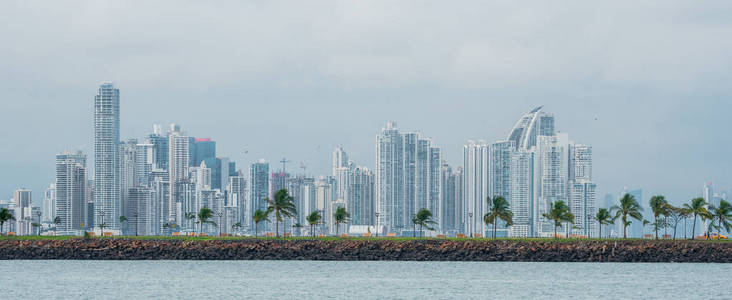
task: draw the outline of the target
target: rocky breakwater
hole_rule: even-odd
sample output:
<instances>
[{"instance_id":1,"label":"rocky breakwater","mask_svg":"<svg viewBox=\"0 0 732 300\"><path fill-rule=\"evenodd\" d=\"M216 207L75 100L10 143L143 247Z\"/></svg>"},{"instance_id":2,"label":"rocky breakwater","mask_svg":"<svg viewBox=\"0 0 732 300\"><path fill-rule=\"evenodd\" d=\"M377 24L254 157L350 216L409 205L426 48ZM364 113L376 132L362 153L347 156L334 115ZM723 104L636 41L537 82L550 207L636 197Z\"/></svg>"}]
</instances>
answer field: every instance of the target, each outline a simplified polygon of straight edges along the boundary
<instances>
[{"instance_id":1,"label":"rocky breakwater","mask_svg":"<svg viewBox=\"0 0 732 300\"><path fill-rule=\"evenodd\" d=\"M0 259L45 259L100 260L314 260L345 260L445 261L601 262L706 262L727 263L732 262L732 243L714 243L699 241L642 241L638 240L622 241L532 241L492 240L468 241L444 240L409 240L405 241L384 239L362 240L293 240L259 239L191 241L182 240L90 239L80 239L64 240L0 240Z\"/></svg>"}]
</instances>

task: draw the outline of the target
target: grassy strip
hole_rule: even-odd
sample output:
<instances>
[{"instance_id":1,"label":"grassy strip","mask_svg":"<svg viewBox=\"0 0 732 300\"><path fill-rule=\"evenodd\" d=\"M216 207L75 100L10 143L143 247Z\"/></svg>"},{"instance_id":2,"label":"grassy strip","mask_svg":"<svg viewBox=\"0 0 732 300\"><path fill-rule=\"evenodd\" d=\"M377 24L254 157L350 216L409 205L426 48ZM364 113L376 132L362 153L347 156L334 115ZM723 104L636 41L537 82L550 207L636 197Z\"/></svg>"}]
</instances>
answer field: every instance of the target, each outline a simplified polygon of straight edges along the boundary
<instances>
[{"instance_id":1,"label":"grassy strip","mask_svg":"<svg viewBox=\"0 0 732 300\"><path fill-rule=\"evenodd\" d=\"M331 236L329 237L268 237L227 237L207 236L203 237L173 236L115 236L111 237L93 237L90 239L118 239L141 240L173 240L196 241L203 241L224 240L228 241L261 240L280 240L284 241L301 240L343 241L395 241L400 242L430 240L442 240L462 242L478 242L495 241L518 242L548 242L569 243L587 241L636 241L659 242L685 242L690 241L684 239L668 240L626 239L600 239L596 238L588 239L570 239L538 238L498 238L494 239L490 238L424 238L402 237L346 237L344 238ZM83 237L76 236L0 236L0 241L9 241L58 240L81 239ZM720 243L729 243L731 240L694 240L699 242Z\"/></svg>"}]
</instances>

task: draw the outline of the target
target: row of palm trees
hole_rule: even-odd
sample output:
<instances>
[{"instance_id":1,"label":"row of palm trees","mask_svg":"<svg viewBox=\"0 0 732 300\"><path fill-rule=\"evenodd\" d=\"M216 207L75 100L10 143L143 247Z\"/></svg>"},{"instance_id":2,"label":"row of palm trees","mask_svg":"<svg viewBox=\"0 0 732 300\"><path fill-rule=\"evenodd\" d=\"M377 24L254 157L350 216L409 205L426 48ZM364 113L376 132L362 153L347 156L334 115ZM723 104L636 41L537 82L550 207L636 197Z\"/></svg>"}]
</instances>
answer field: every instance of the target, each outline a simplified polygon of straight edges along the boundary
<instances>
[{"instance_id":1,"label":"row of palm trees","mask_svg":"<svg viewBox=\"0 0 732 300\"><path fill-rule=\"evenodd\" d=\"M673 228L673 239L676 239L676 230L680 221L689 218L693 218L692 232L695 232L697 217L710 221L708 231L716 230L719 237L723 227L728 233L732 227L732 204L722 199L718 206L711 205L702 198L695 198L689 203L676 207L668 203L664 196L655 196L650 199L650 206L653 212L654 218L653 222L643 219L642 213L643 208L631 194L625 194L618 203L609 209L601 208L592 218L599 223L599 237L602 237L602 226L614 224L620 219L623 229L623 238L627 238L627 227L632 224L632 219L640 221L644 226L650 224L655 228L655 238L658 239L658 230L667 227ZM493 227L493 238L495 238L499 220L504 221L507 226L513 225L513 214L510 208L510 204L504 197L497 197L493 199L487 198L489 211L484 215L483 220L485 224ZM575 222L575 216L568 205L563 201L550 202L549 210L541 216L552 221L554 226L554 236L558 238L557 229L564 223L568 224L567 228Z\"/></svg>"},{"instance_id":2,"label":"row of palm trees","mask_svg":"<svg viewBox=\"0 0 732 300\"><path fill-rule=\"evenodd\" d=\"M290 195L286 189L281 189L275 193L274 199L264 198L265 202L269 204L266 210L257 209L253 215L253 220L255 224L255 236L258 236L258 227L260 223L270 221L270 215L274 214L276 226L275 231L277 237L279 237L279 223L284 221L284 218L294 218L297 214L297 210L294 202L294 198ZM339 225L347 222L350 216L344 207L338 207L333 215L336 226L336 235L339 235ZM314 237L314 226L321 223L323 218L319 211L315 211L304 217L311 229L311 233ZM295 224L294 227L303 227L299 224Z\"/></svg>"}]
</instances>

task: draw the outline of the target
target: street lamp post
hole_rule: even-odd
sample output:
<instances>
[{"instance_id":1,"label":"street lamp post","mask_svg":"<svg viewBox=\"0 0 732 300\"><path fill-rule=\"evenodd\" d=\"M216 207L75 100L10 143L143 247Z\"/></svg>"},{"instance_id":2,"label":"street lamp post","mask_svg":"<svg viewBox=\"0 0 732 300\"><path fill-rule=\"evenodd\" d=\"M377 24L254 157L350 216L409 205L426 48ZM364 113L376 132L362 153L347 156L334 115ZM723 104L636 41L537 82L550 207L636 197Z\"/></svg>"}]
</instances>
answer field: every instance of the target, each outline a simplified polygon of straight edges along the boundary
<instances>
[{"instance_id":1,"label":"street lamp post","mask_svg":"<svg viewBox=\"0 0 732 300\"><path fill-rule=\"evenodd\" d=\"M39 211L37 211L38 221L39 226L38 227L38 235L40 236L41 231L42 227L41 217L42 213L39 209Z\"/></svg>"},{"instance_id":2,"label":"street lamp post","mask_svg":"<svg viewBox=\"0 0 732 300\"><path fill-rule=\"evenodd\" d=\"M378 237L378 234L380 230L379 227L379 217L380 213L378 212L375 213L376 219L376 237Z\"/></svg>"},{"instance_id":3,"label":"street lamp post","mask_svg":"<svg viewBox=\"0 0 732 300\"><path fill-rule=\"evenodd\" d=\"M221 236L221 230L222 224L221 219L223 215L223 211L219 210L217 213L217 215L219 219L219 236Z\"/></svg>"},{"instance_id":4,"label":"street lamp post","mask_svg":"<svg viewBox=\"0 0 732 300\"><path fill-rule=\"evenodd\" d=\"M103 229L105 225L104 222L104 218L106 213L104 209L100 209L99 214L100 212L101 221L99 225L100 229L100 236L104 237L104 233Z\"/></svg>"},{"instance_id":5,"label":"street lamp post","mask_svg":"<svg viewBox=\"0 0 732 300\"><path fill-rule=\"evenodd\" d=\"M468 214L469 216L469 220L468 229L469 237L472 237L472 227L473 223L474 223L472 218L473 216L473 212L469 212Z\"/></svg>"}]
</instances>

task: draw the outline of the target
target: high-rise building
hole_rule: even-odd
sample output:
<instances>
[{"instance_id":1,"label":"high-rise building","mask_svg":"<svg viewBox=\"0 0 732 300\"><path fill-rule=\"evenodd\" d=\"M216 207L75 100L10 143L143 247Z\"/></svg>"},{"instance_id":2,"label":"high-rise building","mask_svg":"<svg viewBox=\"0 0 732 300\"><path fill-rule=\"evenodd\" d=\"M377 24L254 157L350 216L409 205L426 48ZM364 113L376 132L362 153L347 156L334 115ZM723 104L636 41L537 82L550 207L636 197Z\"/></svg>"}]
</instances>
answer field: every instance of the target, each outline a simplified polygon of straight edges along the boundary
<instances>
[{"instance_id":1,"label":"high-rise building","mask_svg":"<svg viewBox=\"0 0 732 300\"><path fill-rule=\"evenodd\" d=\"M243 174L240 173L235 176L230 176L227 193L228 202L226 203L227 207L234 207L238 209L237 215L238 219L242 226L241 230L248 231L253 212L249 203L247 192L247 182Z\"/></svg>"},{"instance_id":2,"label":"high-rise building","mask_svg":"<svg viewBox=\"0 0 732 300\"><path fill-rule=\"evenodd\" d=\"M258 162L251 164L250 171L249 198L251 215L253 215L256 210L266 211L268 205L265 199L269 198L269 163L263 160L258 161ZM256 228L253 219L250 224L250 228ZM260 230L266 229L262 226L259 226ZM249 216L250 220L251 216Z\"/></svg>"},{"instance_id":3,"label":"high-rise building","mask_svg":"<svg viewBox=\"0 0 732 300\"><path fill-rule=\"evenodd\" d=\"M148 135L147 139L147 143L153 145L153 158L154 168L164 170L168 170L169 156L169 149L168 145L169 137L162 135L162 130L160 125L154 125L152 134Z\"/></svg>"},{"instance_id":4,"label":"high-rise building","mask_svg":"<svg viewBox=\"0 0 732 300\"><path fill-rule=\"evenodd\" d=\"M577 235L586 236L594 236L597 231L597 224L591 218L595 213L597 208L595 191L597 187L592 180L592 147L582 144L569 144L568 196L567 197L571 211L575 217L572 233Z\"/></svg>"},{"instance_id":5,"label":"high-rise building","mask_svg":"<svg viewBox=\"0 0 732 300\"><path fill-rule=\"evenodd\" d=\"M137 153L137 145L138 143L136 139L131 139L121 143L121 157L120 179L121 209L120 214L124 216L129 220L131 211L128 207L130 201L129 192L131 189L138 186L138 181L136 177L140 173L135 171L138 166L137 161L138 156ZM120 224L120 228L124 234L129 234L128 226L129 222L124 223L126 224Z\"/></svg>"},{"instance_id":6,"label":"high-rise building","mask_svg":"<svg viewBox=\"0 0 732 300\"><path fill-rule=\"evenodd\" d=\"M216 142L211 140L210 138L195 138L191 146L192 150L190 154L191 158L191 166L199 166L202 161L209 159L216 158Z\"/></svg>"},{"instance_id":7,"label":"high-rise building","mask_svg":"<svg viewBox=\"0 0 732 300\"><path fill-rule=\"evenodd\" d=\"M407 211L407 200L404 194L405 183L404 146L404 141L402 135L399 131L395 122L388 122L376 139L377 150L376 159L376 193L377 213L379 213L379 225L384 226L389 230L393 232L398 232L402 229L408 227L407 221L407 215L411 216L411 211Z\"/></svg>"},{"instance_id":8,"label":"high-rise building","mask_svg":"<svg viewBox=\"0 0 732 300\"><path fill-rule=\"evenodd\" d=\"M103 83L99 88L94 103L94 125L95 130L94 143L95 166L94 171L94 203L95 217L103 219L109 228L115 229L119 228L118 220L121 212L120 173L120 92L112 83ZM101 224L101 220L94 223Z\"/></svg>"},{"instance_id":9,"label":"high-rise building","mask_svg":"<svg viewBox=\"0 0 732 300\"><path fill-rule=\"evenodd\" d=\"M16 224L16 235L29 235L33 234L33 230L31 225L35 217L32 213L32 191L25 189L14 190L13 197L13 202L15 206L15 211L14 215Z\"/></svg>"},{"instance_id":10,"label":"high-rise building","mask_svg":"<svg viewBox=\"0 0 732 300\"><path fill-rule=\"evenodd\" d=\"M489 196L491 200L501 197L510 203L512 199L511 194L512 183L511 182L511 170L513 154L516 150L514 141L500 141L489 144L489 150L488 157L489 161L488 166L488 182ZM499 236L508 236L508 231L504 222L499 220L496 224L496 234ZM493 225L486 225L487 231L493 231ZM486 198L486 205L491 206ZM516 227L520 229L525 227ZM481 233L486 234L486 232Z\"/></svg>"},{"instance_id":11,"label":"high-rise building","mask_svg":"<svg viewBox=\"0 0 732 300\"><path fill-rule=\"evenodd\" d=\"M520 149L511 153L510 162L510 182L509 201L511 210L513 213L513 226L510 227L508 235L512 237L529 237L533 236L533 227L532 221L534 218L532 207L533 191L532 187L533 177L533 165L534 153Z\"/></svg>"},{"instance_id":12,"label":"high-rise building","mask_svg":"<svg viewBox=\"0 0 732 300\"><path fill-rule=\"evenodd\" d=\"M169 172L170 190L169 194L170 198L168 205L169 207L168 211L170 214L168 217L169 221L178 224L183 224L183 210L186 205L186 196L188 189L190 183L188 179L189 158L189 138L181 131L179 126L175 124L171 124L171 130L169 134Z\"/></svg>"},{"instance_id":13,"label":"high-rise building","mask_svg":"<svg viewBox=\"0 0 732 300\"><path fill-rule=\"evenodd\" d=\"M560 201L567 203L568 163L568 147L569 143L567 134L560 133L553 136L539 136L537 141L534 164L534 217L533 221L534 225L535 235L543 237L551 237L554 233L554 227L553 223L540 216L548 212L552 203Z\"/></svg>"},{"instance_id":14,"label":"high-rise building","mask_svg":"<svg viewBox=\"0 0 732 300\"><path fill-rule=\"evenodd\" d=\"M463 150L463 180L464 190L463 194L464 208L463 213L464 227L463 231L469 235L476 233L484 233L486 229L482 220L484 215L487 211L487 198L489 195L489 188L488 184L489 176L489 154L489 147L485 142L479 141L468 141Z\"/></svg>"},{"instance_id":15,"label":"high-rise building","mask_svg":"<svg viewBox=\"0 0 732 300\"><path fill-rule=\"evenodd\" d=\"M375 210L374 187L374 174L368 168L359 166L354 168L350 175L348 193L346 199L346 207L350 214L349 225L366 225L375 226Z\"/></svg>"},{"instance_id":16,"label":"high-rise building","mask_svg":"<svg viewBox=\"0 0 732 300\"><path fill-rule=\"evenodd\" d=\"M522 116L512 129L507 139L509 141L513 141L516 148L519 149L529 150L533 147L537 145L537 136L554 136L554 117L542 111L543 107L539 106Z\"/></svg>"},{"instance_id":17,"label":"high-rise building","mask_svg":"<svg viewBox=\"0 0 732 300\"><path fill-rule=\"evenodd\" d=\"M64 234L74 234L78 231L92 228L90 224L84 224L87 218L93 219L93 216L88 216L87 176L86 161L86 155L80 152L75 153L65 152L56 156L56 192L55 211L61 222L57 227L58 232Z\"/></svg>"},{"instance_id":18,"label":"high-rise building","mask_svg":"<svg viewBox=\"0 0 732 300\"><path fill-rule=\"evenodd\" d=\"M54 182L49 185L44 194L44 199L42 209L42 221L45 223L52 223L56 215L56 183Z\"/></svg>"}]
</instances>

